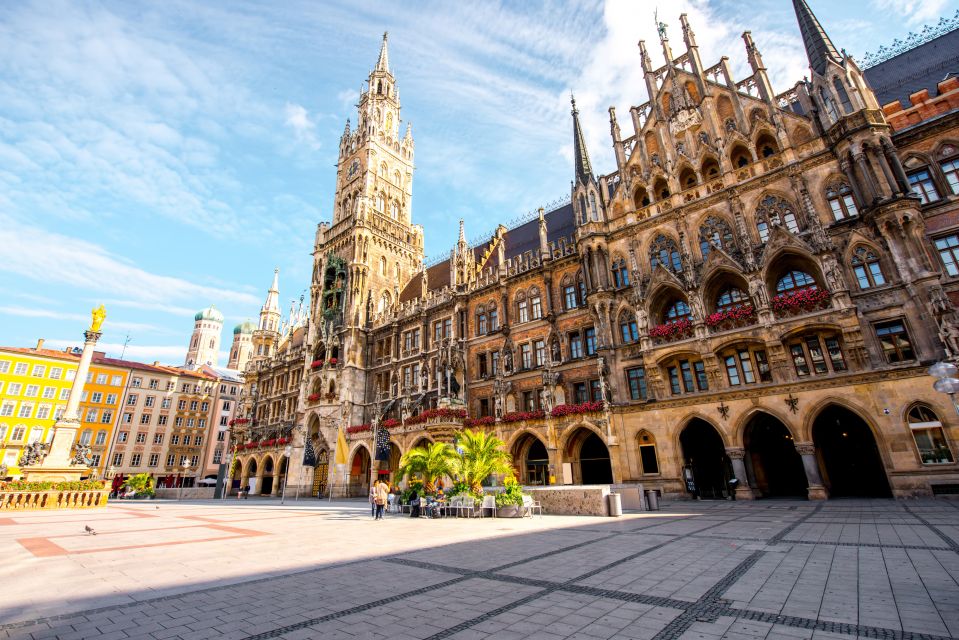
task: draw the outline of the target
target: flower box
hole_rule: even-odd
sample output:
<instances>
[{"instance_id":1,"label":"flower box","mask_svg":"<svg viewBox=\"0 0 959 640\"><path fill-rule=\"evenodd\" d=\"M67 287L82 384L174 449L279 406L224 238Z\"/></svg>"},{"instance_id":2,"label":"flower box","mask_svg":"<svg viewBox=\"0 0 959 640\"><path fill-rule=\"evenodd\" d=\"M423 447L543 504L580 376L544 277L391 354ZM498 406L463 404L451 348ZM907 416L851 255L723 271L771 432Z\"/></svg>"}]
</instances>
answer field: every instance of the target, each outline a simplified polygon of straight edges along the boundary
<instances>
[{"instance_id":1,"label":"flower box","mask_svg":"<svg viewBox=\"0 0 959 640\"><path fill-rule=\"evenodd\" d=\"M333 357L328 360L329 365L334 365L334 366L338 363L338 359L334 357Z\"/></svg>"},{"instance_id":2,"label":"flower box","mask_svg":"<svg viewBox=\"0 0 959 640\"><path fill-rule=\"evenodd\" d=\"M319 393L313 393L308 396L308 401L313 402L315 402L319 400L321 396Z\"/></svg>"},{"instance_id":3,"label":"flower box","mask_svg":"<svg viewBox=\"0 0 959 640\"><path fill-rule=\"evenodd\" d=\"M691 320L685 318L679 320L668 322L652 327L649 331L649 336L658 341L668 342L682 339L691 336L693 327Z\"/></svg>"},{"instance_id":4,"label":"flower box","mask_svg":"<svg viewBox=\"0 0 959 640\"><path fill-rule=\"evenodd\" d=\"M276 439L267 439L269 440L264 440L259 443L261 448L274 446L276 443Z\"/></svg>"},{"instance_id":5,"label":"flower box","mask_svg":"<svg viewBox=\"0 0 959 640\"><path fill-rule=\"evenodd\" d=\"M483 426L493 426L495 423L495 417L491 416L486 416L479 418L466 418L464 421L464 426L468 428L478 427Z\"/></svg>"},{"instance_id":6,"label":"flower box","mask_svg":"<svg viewBox=\"0 0 959 640\"><path fill-rule=\"evenodd\" d=\"M755 309L752 305L742 305L718 311L707 316L705 320L705 324L715 331L720 331L734 328L747 326L755 323L756 314Z\"/></svg>"},{"instance_id":7,"label":"flower box","mask_svg":"<svg viewBox=\"0 0 959 640\"><path fill-rule=\"evenodd\" d=\"M323 360L316 360L310 363L311 370L312 369L317 369L323 366L324 362Z\"/></svg>"},{"instance_id":8,"label":"flower box","mask_svg":"<svg viewBox=\"0 0 959 640\"><path fill-rule=\"evenodd\" d=\"M357 425L351 426L346 429L346 434L355 434L360 433L371 430L371 424L364 424L362 425Z\"/></svg>"},{"instance_id":9,"label":"flower box","mask_svg":"<svg viewBox=\"0 0 959 640\"><path fill-rule=\"evenodd\" d=\"M551 417L560 417L590 413L603 411L604 407L602 401L591 401L579 404L565 404L554 407L551 412Z\"/></svg>"},{"instance_id":10,"label":"flower box","mask_svg":"<svg viewBox=\"0 0 959 640\"><path fill-rule=\"evenodd\" d=\"M405 420L405 424L409 426L423 423L431 419L436 419L465 420L469 413L464 409L459 409L439 408L437 409L428 409L420 413Z\"/></svg>"},{"instance_id":11,"label":"flower box","mask_svg":"<svg viewBox=\"0 0 959 640\"><path fill-rule=\"evenodd\" d=\"M831 297L829 291L816 287L808 287L778 294L772 301L772 307L775 314L780 317L787 317L815 311L829 307Z\"/></svg>"},{"instance_id":12,"label":"flower box","mask_svg":"<svg viewBox=\"0 0 959 640\"><path fill-rule=\"evenodd\" d=\"M287 445L290 441L290 439L288 438L279 438L277 439L276 440L276 445L279 446L283 446Z\"/></svg>"},{"instance_id":13,"label":"flower box","mask_svg":"<svg viewBox=\"0 0 959 640\"><path fill-rule=\"evenodd\" d=\"M505 423L509 423L525 421L540 420L545 418L545 411L541 410L535 410L537 411L522 412L524 411L506 413L502 418L501 421Z\"/></svg>"}]
</instances>

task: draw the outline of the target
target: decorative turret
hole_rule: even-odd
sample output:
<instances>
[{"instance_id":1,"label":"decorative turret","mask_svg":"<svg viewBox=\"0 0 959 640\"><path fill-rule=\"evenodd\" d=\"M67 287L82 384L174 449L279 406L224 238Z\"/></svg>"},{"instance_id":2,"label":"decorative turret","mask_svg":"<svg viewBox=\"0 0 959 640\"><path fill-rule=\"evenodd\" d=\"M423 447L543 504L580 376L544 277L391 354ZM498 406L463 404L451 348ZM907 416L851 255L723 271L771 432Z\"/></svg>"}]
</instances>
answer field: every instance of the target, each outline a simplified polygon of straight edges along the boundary
<instances>
[{"instance_id":1,"label":"decorative turret","mask_svg":"<svg viewBox=\"0 0 959 640\"><path fill-rule=\"evenodd\" d=\"M451 276L450 281L452 286L455 288L462 285L468 284L475 279L475 258L473 252L466 239L464 220L460 219L459 238L456 246L451 252L451 258L450 262Z\"/></svg>"},{"instance_id":2,"label":"decorative turret","mask_svg":"<svg viewBox=\"0 0 959 640\"><path fill-rule=\"evenodd\" d=\"M579 118L579 114L574 97L571 93L571 112L573 121L574 171L574 180L572 186L572 201L579 224L602 221L604 215L602 201L599 195L599 187L593 172Z\"/></svg>"},{"instance_id":3,"label":"decorative turret","mask_svg":"<svg viewBox=\"0 0 959 640\"><path fill-rule=\"evenodd\" d=\"M538 212L539 214L538 224L539 238L539 246L540 256L542 260L550 259L551 256L548 245L548 234L547 225L544 214L544 208L540 207Z\"/></svg>"},{"instance_id":4,"label":"decorative turret","mask_svg":"<svg viewBox=\"0 0 959 640\"><path fill-rule=\"evenodd\" d=\"M212 305L195 314L195 323L184 365L189 368L197 367L205 364L213 366L217 364L219 346L224 318L223 314Z\"/></svg>"},{"instance_id":5,"label":"decorative turret","mask_svg":"<svg viewBox=\"0 0 959 640\"><path fill-rule=\"evenodd\" d=\"M243 323L236 325L233 331L233 342L230 353L228 368L242 371L253 352L252 336L258 326L250 320L243 321Z\"/></svg>"},{"instance_id":6,"label":"decorative turret","mask_svg":"<svg viewBox=\"0 0 959 640\"><path fill-rule=\"evenodd\" d=\"M376 67L376 71L383 71L389 74L388 43L388 32L384 32L382 43Z\"/></svg>"}]
</instances>

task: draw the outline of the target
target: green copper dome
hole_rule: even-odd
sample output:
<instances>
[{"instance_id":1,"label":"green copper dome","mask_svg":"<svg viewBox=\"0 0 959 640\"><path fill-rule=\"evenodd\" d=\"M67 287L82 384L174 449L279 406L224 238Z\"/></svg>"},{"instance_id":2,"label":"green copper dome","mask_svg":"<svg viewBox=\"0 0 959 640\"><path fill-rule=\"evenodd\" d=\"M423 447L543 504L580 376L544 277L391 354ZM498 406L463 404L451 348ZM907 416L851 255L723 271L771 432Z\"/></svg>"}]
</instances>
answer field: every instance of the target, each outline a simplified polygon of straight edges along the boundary
<instances>
[{"instance_id":1,"label":"green copper dome","mask_svg":"<svg viewBox=\"0 0 959 640\"><path fill-rule=\"evenodd\" d=\"M207 320L222 323L224 319L223 314L216 309L214 305L213 305L196 313L195 317L195 321Z\"/></svg>"},{"instance_id":2,"label":"green copper dome","mask_svg":"<svg viewBox=\"0 0 959 640\"><path fill-rule=\"evenodd\" d=\"M251 320L246 320L246 321L236 326L233 331L233 335L245 334L250 335L256 330L257 326Z\"/></svg>"}]
</instances>

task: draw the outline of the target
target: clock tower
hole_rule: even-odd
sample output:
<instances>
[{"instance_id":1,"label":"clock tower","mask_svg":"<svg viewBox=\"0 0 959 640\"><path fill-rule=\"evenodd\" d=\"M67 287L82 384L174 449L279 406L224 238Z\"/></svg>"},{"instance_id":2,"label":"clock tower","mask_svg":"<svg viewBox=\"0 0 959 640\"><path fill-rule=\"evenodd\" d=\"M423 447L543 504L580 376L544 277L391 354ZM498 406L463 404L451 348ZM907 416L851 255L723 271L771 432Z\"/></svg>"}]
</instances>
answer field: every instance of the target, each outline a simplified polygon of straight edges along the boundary
<instances>
[{"instance_id":1,"label":"clock tower","mask_svg":"<svg viewBox=\"0 0 959 640\"><path fill-rule=\"evenodd\" d=\"M423 228L412 223L411 205L414 164L414 144L410 123L402 123L399 92L389 64L388 34L384 34L378 59L362 88L357 105L355 130L348 119L340 141L332 222L319 224L315 241L309 342L311 363L323 361L327 366L308 368L308 376L322 376L334 358L338 371L334 404L348 412L351 405L361 406L364 401L365 329L373 319L397 312L400 293L423 264ZM325 378L322 386L324 399L331 396Z\"/></svg>"}]
</instances>

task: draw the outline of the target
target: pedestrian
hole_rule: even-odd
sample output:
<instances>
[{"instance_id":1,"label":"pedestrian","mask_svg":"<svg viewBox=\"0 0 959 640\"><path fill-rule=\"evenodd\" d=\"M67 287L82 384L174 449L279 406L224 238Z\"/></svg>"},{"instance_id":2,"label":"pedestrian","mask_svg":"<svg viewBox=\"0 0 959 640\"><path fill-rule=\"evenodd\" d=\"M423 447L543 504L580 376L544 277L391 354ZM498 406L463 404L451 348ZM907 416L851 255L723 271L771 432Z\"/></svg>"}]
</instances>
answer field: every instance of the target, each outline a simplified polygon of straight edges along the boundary
<instances>
[{"instance_id":1,"label":"pedestrian","mask_svg":"<svg viewBox=\"0 0 959 640\"><path fill-rule=\"evenodd\" d=\"M384 505L386 505L388 497L388 487L385 482L378 480L375 485L375 519L379 520L383 518Z\"/></svg>"},{"instance_id":2,"label":"pedestrian","mask_svg":"<svg viewBox=\"0 0 959 640\"><path fill-rule=\"evenodd\" d=\"M375 519L376 515L376 504L375 500L376 496L376 481L371 484L369 494L369 501L371 505L371 517Z\"/></svg>"},{"instance_id":3,"label":"pedestrian","mask_svg":"<svg viewBox=\"0 0 959 640\"><path fill-rule=\"evenodd\" d=\"M413 491L410 497L411 517L417 518L420 517L421 509L421 500L416 490Z\"/></svg>"}]
</instances>

